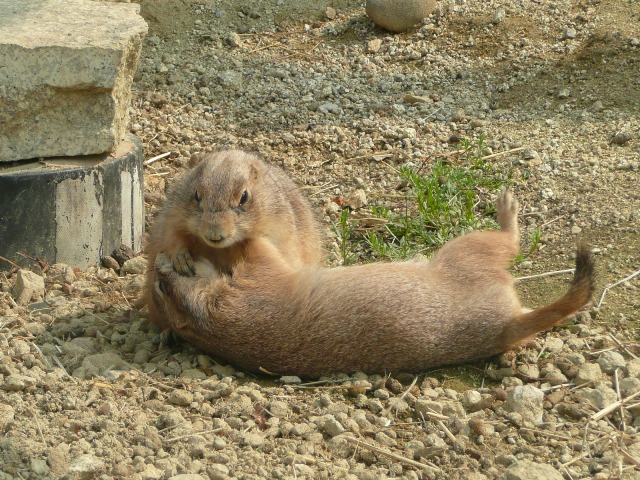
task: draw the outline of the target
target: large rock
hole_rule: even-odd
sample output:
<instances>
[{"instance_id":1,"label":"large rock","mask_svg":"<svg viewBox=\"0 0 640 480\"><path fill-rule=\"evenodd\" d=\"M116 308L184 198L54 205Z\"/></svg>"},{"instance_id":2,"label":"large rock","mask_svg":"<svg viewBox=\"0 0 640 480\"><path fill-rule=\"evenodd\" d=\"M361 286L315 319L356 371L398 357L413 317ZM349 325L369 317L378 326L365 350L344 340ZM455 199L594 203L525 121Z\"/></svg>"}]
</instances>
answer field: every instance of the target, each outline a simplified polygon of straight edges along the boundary
<instances>
[{"instance_id":1,"label":"large rock","mask_svg":"<svg viewBox=\"0 0 640 480\"><path fill-rule=\"evenodd\" d=\"M398 33L403 32L420 22L425 18L432 13L436 5L436 0L367 0L366 5L366 12L370 19L379 26L389 31Z\"/></svg>"},{"instance_id":2,"label":"large rock","mask_svg":"<svg viewBox=\"0 0 640 480\"><path fill-rule=\"evenodd\" d=\"M147 24L138 14L140 6L136 4L104 3L83 0L0 0L0 116L0 162L43 157L95 154L111 151L125 136L131 94L130 88L137 64L143 38L147 31Z\"/></svg>"}]
</instances>

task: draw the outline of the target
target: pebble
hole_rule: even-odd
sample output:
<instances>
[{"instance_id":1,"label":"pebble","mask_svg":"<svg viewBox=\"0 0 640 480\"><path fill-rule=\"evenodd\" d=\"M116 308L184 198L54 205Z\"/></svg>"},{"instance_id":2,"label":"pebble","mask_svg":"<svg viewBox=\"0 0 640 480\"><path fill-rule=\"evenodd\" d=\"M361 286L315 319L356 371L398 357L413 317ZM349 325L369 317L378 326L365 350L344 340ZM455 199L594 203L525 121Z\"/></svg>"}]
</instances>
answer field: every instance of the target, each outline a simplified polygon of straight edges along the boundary
<instances>
[{"instance_id":1,"label":"pebble","mask_svg":"<svg viewBox=\"0 0 640 480\"><path fill-rule=\"evenodd\" d=\"M505 471L504 478L506 480L563 480L563 475L550 465L533 462L526 460L519 460L516 464L511 466Z\"/></svg>"},{"instance_id":2,"label":"pebble","mask_svg":"<svg viewBox=\"0 0 640 480\"><path fill-rule=\"evenodd\" d=\"M626 364L624 357L620 353L613 351L608 351L602 353L596 361L600 367L602 371L607 374L613 374L616 369L620 368L624 368Z\"/></svg>"},{"instance_id":3,"label":"pebble","mask_svg":"<svg viewBox=\"0 0 640 480\"><path fill-rule=\"evenodd\" d=\"M571 234L576 235L581 233L582 232L582 228L576 225L575 225L571 227Z\"/></svg>"},{"instance_id":4,"label":"pebble","mask_svg":"<svg viewBox=\"0 0 640 480\"><path fill-rule=\"evenodd\" d=\"M611 138L610 143L613 143L611 144L622 146L626 144L633 139L632 135L627 132L618 132Z\"/></svg>"},{"instance_id":5,"label":"pebble","mask_svg":"<svg viewBox=\"0 0 640 480\"><path fill-rule=\"evenodd\" d=\"M505 411L510 412L521 414L523 420L537 425L542 423L544 393L539 389L529 385L515 387L509 391L504 406Z\"/></svg>"},{"instance_id":6,"label":"pebble","mask_svg":"<svg viewBox=\"0 0 640 480\"><path fill-rule=\"evenodd\" d=\"M26 305L33 301L38 301L43 300L45 292L45 283L43 277L35 273L28 270L20 269L17 273L15 283L12 290L12 296L18 305Z\"/></svg>"},{"instance_id":7,"label":"pebble","mask_svg":"<svg viewBox=\"0 0 640 480\"><path fill-rule=\"evenodd\" d=\"M493 24L497 24L501 23L505 20L506 16L506 13L504 9L499 9L495 11L492 21Z\"/></svg>"},{"instance_id":8,"label":"pebble","mask_svg":"<svg viewBox=\"0 0 640 480\"><path fill-rule=\"evenodd\" d=\"M174 390L169 394L167 398L169 402L174 405L183 406L189 406L193 401L193 394L185 390L181 390L177 389L179 390Z\"/></svg>"},{"instance_id":9,"label":"pebble","mask_svg":"<svg viewBox=\"0 0 640 480\"><path fill-rule=\"evenodd\" d=\"M625 370L625 372L628 377L635 378L640 378L640 359L633 359L626 363Z\"/></svg>"},{"instance_id":10,"label":"pebble","mask_svg":"<svg viewBox=\"0 0 640 480\"><path fill-rule=\"evenodd\" d=\"M260 448L265 444L265 440L264 436L258 433L252 432L246 432L241 435L240 440L242 444L255 448Z\"/></svg>"},{"instance_id":11,"label":"pebble","mask_svg":"<svg viewBox=\"0 0 640 480\"><path fill-rule=\"evenodd\" d=\"M365 7L366 13L371 20L379 26L394 33L404 32L421 21L432 13L436 5L436 0L367 0Z\"/></svg>"},{"instance_id":12,"label":"pebble","mask_svg":"<svg viewBox=\"0 0 640 480\"><path fill-rule=\"evenodd\" d=\"M207 480L202 476L198 474L178 474L180 475L175 475L168 478L168 480Z\"/></svg>"},{"instance_id":13,"label":"pebble","mask_svg":"<svg viewBox=\"0 0 640 480\"><path fill-rule=\"evenodd\" d=\"M603 386L596 388L584 388L576 391L575 397L586 402L590 405L592 405L599 410L616 401L617 399L617 394L613 389Z\"/></svg>"},{"instance_id":14,"label":"pebble","mask_svg":"<svg viewBox=\"0 0 640 480\"><path fill-rule=\"evenodd\" d=\"M580 385L588 383L594 383L602 379L602 371L600 367L597 363L586 363L581 365L578 370L574 380L577 385Z\"/></svg>"},{"instance_id":15,"label":"pebble","mask_svg":"<svg viewBox=\"0 0 640 480\"><path fill-rule=\"evenodd\" d=\"M561 351L564 345L564 341L560 338L556 337L548 337L545 341L544 346L545 350L549 352L553 353Z\"/></svg>"},{"instance_id":16,"label":"pebble","mask_svg":"<svg viewBox=\"0 0 640 480\"><path fill-rule=\"evenodd\" d=\"M64 283L70 284L76 281L77 277L73 270L73 268L68 265L60 263L57 263L52 265L46 273L47 279L50 282L63 284Z\"/></svg>"},{"instance_id":17,"label":"pebble","mask_svg":"<svg viewBox=\"0 0 640 480\"><path fill-rule=\"evenodd\" d=\"M640 379L636 378L626 378L619 381L619 386L621 395L625 397L631 395L640 391Z\"/></svg>"},{"instance_id":18,"label":"pebble","mask_svg":"<svg viewBox=\"0 0 640 480\"><path fill-rule=\"evenodd\" d=\"M320 428L331 437L334 437L341 434L345 432L345 428L336 420L334 416L330 415L327 415L320 418L319 423Z\"/></svg>"},{"instance_id":19,"label":"pebble","mask_svg":"<svg viewBox=\"0 0 640 480\"><path fill-rule=\"evenodd\" d=\"M284 376L280 377L279 382L283 384L298 384L302 383L302 381L300 377L296 376Z\"/></svg>"},{"instance_id":20,"label":"pebble","mask_svg":"<svg viewBox=\"0 0 640 480\"><path fill-rule=\"evenodd\" d=\"M104 469L104 462L100 459L90 454L85 454L78 457L71 462L68 468L68 474L79 476L81 478L95 478L92 476Z\"/></svg>"},{"instance_id":21,"label":"pebble","mask_svg":"<svg viewBox=\"0 0 640 480\"><path fill-rule=\"evenodd\" d=\"M14 408L10 405L4 403L0 403L0 433L6 433L14 422L15 414Z\"/></svg>"},{"instance_id":22,"label":"pebble","mask_svg":"<svg viewBox=\"0 0 640 480\"><path fill-rule=\"evenodd\" d=\"M147 266L147 262L145 258L141 256L138 256L125 261L122 266L120 271L122 275L129 274L144 274Z\"/></svg>"},{"instance_id":23,"label":"pebble","mask_svg":"<svg viewBox=\"0 0 640 480\"><path fill-rule=\"evenodd\" d=\"M563 39L575 39L577 35L577 31L573 28L570 27L565 29L563 35Z\"/></svg>"},{"instance_id":24,"label":"pebble","mask_svg":"<svg viewBox=\"0 0 640 480\"><path fill-rule=\"evenodd\" d=\"M367 43L367 52L370 53L376 53L380 51L382 44L382 40L378 38L374 38L376 39L369 40Z\"/></svg>"}]
</instances>

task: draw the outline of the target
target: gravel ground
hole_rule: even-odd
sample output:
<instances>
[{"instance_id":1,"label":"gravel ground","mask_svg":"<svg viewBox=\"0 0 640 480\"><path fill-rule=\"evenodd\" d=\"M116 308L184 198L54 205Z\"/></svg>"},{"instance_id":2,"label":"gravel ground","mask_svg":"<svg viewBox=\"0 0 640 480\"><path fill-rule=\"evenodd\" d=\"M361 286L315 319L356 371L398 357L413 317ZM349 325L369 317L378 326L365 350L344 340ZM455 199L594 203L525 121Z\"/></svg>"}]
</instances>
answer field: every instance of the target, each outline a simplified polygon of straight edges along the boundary
<instances>
[{"instance_id":1,"label":"gravel ground","mask_svg":"<svg viewBox=\"0 0 640 480\"><path fill-rule=\"evenodd\" d=\"M386 204L399 181L394 167L445 158L458 160L456 140L485 136L495 163L514 173L524 241L538 228L542 233L539 251L513 268L517 277L569 268L576 240L587 238L597 253L600 287L593 307L568 326L542 335L518 351L463 367L440 369L420 375L340 375L302 384L298 378L255 378L182 344L166 346L136 306L146 260L121 251L120 268L77 271L63 265L33 265L30 271L0 273L0 479L84 478L179 479L337 478L354 479L631 479L640 477L640 403L639 276L617 284L599 302L603 289L640 269L639 208L640 108L640 2L626 0L441 2L424 24L404 34L391 35L375 27L364 15L363 1L307 2L142 0L142 12L151 25L136 80L131 130L143 139L147 158L170 153L146 168L147 221L151 220L173 175L184 168L190 154L225 144L257 151L295 176L326 223L327 264L339 263L338 241L329 224L340 214L332 197L357 197L363 204ZM546 304L567 286L567 276L552 276L519 282L525 305Z\"/></svg>"}]
</instances>

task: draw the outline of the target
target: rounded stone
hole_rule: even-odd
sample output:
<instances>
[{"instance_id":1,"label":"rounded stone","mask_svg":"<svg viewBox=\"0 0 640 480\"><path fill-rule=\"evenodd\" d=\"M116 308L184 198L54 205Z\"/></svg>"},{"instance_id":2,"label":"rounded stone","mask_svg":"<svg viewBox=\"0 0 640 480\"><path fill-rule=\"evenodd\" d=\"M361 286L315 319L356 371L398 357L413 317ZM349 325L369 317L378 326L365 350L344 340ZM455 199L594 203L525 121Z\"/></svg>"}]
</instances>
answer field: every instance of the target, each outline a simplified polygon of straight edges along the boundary
<instances>
[{"instance_id":1,"label":"rounded stone","mask_svg":"<svg viewBox=\"0 0 640 480\"><path fill-rule=\"evenodd\" d=\"M434 11L436 4L436 0L367 0L366 5L366 13L371 20L379 26L392 32L399 33L407 30L421 21Z\"/></svg>"},{"instance_id":2,"label":"rounded stone","mask_svg":"<svg viewBox=\"0 0 640 480\"><path fill-rule=\"evenodd\" d=\"M25 263L25 258L16 254L20 252L51 264L60 263L81 269L99 265L103 254L111 252L122 243L137 251L141 251L144 226L144 211L142 149L137 137L129 136L110 154L94 155L79 157L56 157L14 165L0 165L0 237L0 255L18 264ZM0 261L0 269L10 268L11 264Z\"/></svg>"}]
</instances>

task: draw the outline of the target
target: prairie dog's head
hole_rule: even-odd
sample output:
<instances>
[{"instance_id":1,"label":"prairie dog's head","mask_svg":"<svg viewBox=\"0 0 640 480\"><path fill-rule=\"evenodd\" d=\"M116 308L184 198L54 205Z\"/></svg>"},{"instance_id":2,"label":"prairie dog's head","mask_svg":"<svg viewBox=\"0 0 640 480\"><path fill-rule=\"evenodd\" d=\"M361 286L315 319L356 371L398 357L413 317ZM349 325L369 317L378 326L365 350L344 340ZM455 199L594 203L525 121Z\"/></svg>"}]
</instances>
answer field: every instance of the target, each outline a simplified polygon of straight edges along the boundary
<instances>
[{"instance_id":1,"label":"prairie dog's head","mask_svg":"<svg viewBox=\"0 0 640 480\"><path fill-rule=\"evenodd\" d=\"M237 150L226 150L205 155L200 161L179 183L175 189L175 195L179 196L186 212L185 220L187 232L214 248L226 248L234 244L247 239L256 234L265 203L268 199L269 192L259 188L265 173L265 165L256 156Z\"/></svg>"}]
</instances>

